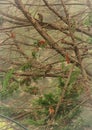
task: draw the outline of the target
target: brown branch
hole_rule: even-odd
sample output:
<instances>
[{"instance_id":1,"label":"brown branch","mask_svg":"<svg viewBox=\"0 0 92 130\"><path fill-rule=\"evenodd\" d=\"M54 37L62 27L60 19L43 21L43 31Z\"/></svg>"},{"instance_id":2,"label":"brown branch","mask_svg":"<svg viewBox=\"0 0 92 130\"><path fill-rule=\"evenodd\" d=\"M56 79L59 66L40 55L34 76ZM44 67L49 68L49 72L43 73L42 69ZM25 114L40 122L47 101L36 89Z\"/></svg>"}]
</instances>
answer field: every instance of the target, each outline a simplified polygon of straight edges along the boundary
<instances>
[{"instance_id":1,"label":"brown branch","mask_svg":"<svg viewBox=\"0 0 92 130\"><path fill-rule=\"evenodd\" d=\"M59 109L61 105L62 102L63 104L63 99L65 95L65 93L67 89L71 76L72 72L73 72L74 66L75 65L74 63L70 70L68 77L62 92L60 96L60 98L57 104L55 112L54 119L56 117Z\"/></svg>"},{"instance_id":2,"label":"brown branch","mask_svg":"<svg viewBox=\"0 0 92 130\"><path fill-rule=\"evenodd\" d=\"M65 23L67 23L66 19L57 12L50 6L46 0L43 0L43 1L48 8L57 16Z\"/></svg>"},{"instance_id":3,"label":"brown branch","mask_svg":"<svg viewBox=\"0 0 92 130\"><path fill-rule=\"evenodd\" d=\"M3 18L5 22L9 22L10 23L19 25L23 25L24 26L29 24L27 23L21 22L8 19L9 18Z\"/></svg>"},{"instance_id":4,"label":"brown branch","mask_svg":"<svg viewBox=\"0 0 92 130\"><path fill-rule=\"evenodd\" d=\"M30 26L32 26L27 19L20 18L15 16L13 16L9 14L7 14L2 11L0 11L1 14L9 18L14 19L12 20L11 20L4 18L5 20L11 23L18 24L22 26L16 26L14 27L15 26L8 28L1 28L0 30L3 30L16 28ZM44 27L45 28L49 29L53 29L58 30L66 34L68 34L64 31L66 30L67 32L68 28L64 25L60 24L58 25L54 23L47 23L38 21L40 25ZM84 30L79 28L75 28L76 30L77 31L85 34L86 35L90 36L91 38L92 36L92 35L89 31L88 33L87 30Z\"/></svg>"},{"instance_id":5,"label":"brown branch","mask_svg":"<svg viewBox=\"0 0 92 130\"><path fill-rule=\"evenodd\" d=\"M23 18L20 18L16 16L11 15L0 10L0 14L4 16L12 19L20 22L20 21L25 23L29 21L28 20Z\"/></svg>"},{"instance_id":6,"label":"brown branch","mask_svg":"<svg viewBox=\"0 0 92 130\"><path fill-rule=\"evenodd\" d=\"M92 33L91 33L86 30L78 28L76 28L77 31L81 33L83 33L88 36L92 37Z\"/></svg>"},{"instance_id":7,"label":"brown branch","mask_svg":"<svg viewBox=\"0 0 92 130\"><path fill-rule=\"evenodd\" d=\"M24 56L27 60L30 59L29 56L28 57L26 53L24 53L24 52L20 46L18 45L20 44L15 43L16 48L17 48L16 52L18 52Z\"/></svg>"},{"instance_id":8,"label":"brown branch","mask_svg":"<svg viewBox=\"0 0 92 130\"><path fill-rule=\"evenodd\" d=\"M78 6L79 5L83 6L87 6L87 4L83 3L65 3L65 5L69 5L69 6L73 5ZM60 3L53 4L55 3L51 4L51 3L48 5L53 6L60 6L62 4ZM30 6L39 6L39 4L25 4L23 5ZM6 2L4 3L0 3L1 4L6 5L10 4L8 5L12 4L15 5L12 3ZM47 5L43 4L40 4L41 7L42 5L42 7ZM91 3L91 5L92 5L92 4Z\"/></svg>"},{"instance_id":9,"label":"brown branch","mask_svg":"<svg viewBox=\"0 0 92 130\"><path fill-rule=\"evenodd\" d=\"M62 5L64 9L66 15L67 21L68 26L70 35L73 45L74 44L73 48L74 46L74 49L77 59L80 64L80 68L82 73L82 75L85 79L86 80L87 80L87 76L82 64L82 61L79 50L77 46L76 41L74 36L74 32L72 30L70 21L68 12L63 1L64 0L61 0Z\"/></svg>"},{"instance_id":10,"label":"brown branch","mask_svg":"<svg viewBox=\"0 0 92 130\"><path fill-rule=\"evenodd\" d=\"M21 4L21 0L15 0L16 4L18 4L18 8L22 11L24 15L31 23L34 27L45 40L49 42L48 43L51 47L53 49L63 56L64 56L65 58L66 54L65 50L64 50L53 40L51 36L48 35L48 34L42 27L38 22L38 21L33 18L32 18L31 14L28 13L25 9L22 3ZM78 64L80 63L78 62L74 59L71 57L70 56L70 60L73 64L75 61L77 65Z\"/></svg>"},{"instance_id":11,"label":"brown branch","mask_svg":"<svg viewBox=\"0 0 92 130\"><path fill-rule=\"evenodd\" d=\"M33 71L33 73L29 73L25 72L27 73L19 73L21 74L17 73L14 73L14 75L19 76L29 76L33 78L40 77L44 77L44 75L44 74L39 74L41 73L37 74L39 73L35 74ZM53 77L51 78L62 76L60 77L67 78L67 75L61 74L57 74L47 73L49 74L45 74L45 78L46 77Z\"/></svg>"}]
</instances>

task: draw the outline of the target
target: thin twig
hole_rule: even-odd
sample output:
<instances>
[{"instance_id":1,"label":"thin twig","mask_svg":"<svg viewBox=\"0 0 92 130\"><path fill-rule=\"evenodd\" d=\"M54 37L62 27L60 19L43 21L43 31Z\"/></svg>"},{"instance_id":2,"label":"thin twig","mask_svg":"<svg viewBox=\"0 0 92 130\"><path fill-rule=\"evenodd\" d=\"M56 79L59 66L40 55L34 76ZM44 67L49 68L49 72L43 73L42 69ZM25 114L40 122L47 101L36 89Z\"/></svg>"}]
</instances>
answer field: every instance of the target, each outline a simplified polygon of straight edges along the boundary
<instances>
[{"instance_id":1,"label":"thin twig","mask_svg":"<svg viewBox=\"0 0 92 130\"><path fill-rule=\"evenodd\" d=\"M65 93L67 89L69 81L70 81L71 75L73 71L75 65L74 63L70 70L67 80L63 89L62 93L60 97L60 99L57 104L54 117L55 118L60 107L62 103L62 101L65 95Z\"/></svg>"}]
</instances>

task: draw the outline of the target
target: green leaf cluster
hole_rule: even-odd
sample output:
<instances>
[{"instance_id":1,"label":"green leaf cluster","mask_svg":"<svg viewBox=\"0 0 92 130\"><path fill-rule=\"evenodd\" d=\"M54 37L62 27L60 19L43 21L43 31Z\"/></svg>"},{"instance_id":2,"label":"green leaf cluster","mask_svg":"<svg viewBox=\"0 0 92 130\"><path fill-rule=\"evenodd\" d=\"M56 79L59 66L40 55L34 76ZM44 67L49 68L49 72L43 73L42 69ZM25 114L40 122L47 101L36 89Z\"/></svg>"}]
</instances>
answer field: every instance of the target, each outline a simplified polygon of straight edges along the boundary
<instances>
[{"instance_id":1,"label":"green leaf cluster","mask_svg":"<svg viewBox=\"0 0 92 130\"><path fill-rule=\"evenodd\" d=\"M11 70L10 70L5 74L2 84L2 90L0 92L0 98L3 99L11 95L12 93L13 95L13 92L17 90L19 87L18 82L12 80L14 71L12 68Z\"/></svg>"},{"instance_id":2,"label":"green leaf cluster","mask_svg":"<svg viewBox=\"0 0 92 130\"><path fill-rule=\"evenodd\" d=\"M12 69L10 70L5 74L2 85L3 85L3 90L6 89L6 88L9 84L9 82L13 75L14 70Z\"/></svg>"},{"instance_id":3,"label":"green leaf cluster","mask_svg":"<svg viewBox=\"0 0 92 130\"><path fill-rule=\"evenodd\" d=\"M22 67L21 65L21 70L26 71L26 70L30 70L32 66L30 62L27 63L25 63Z\"/></svg>"},{"instance_id":4,"label":"green leaf cluster","mask_svg":"<svg viewBox=\"0 0 92 130\"><path fill-rule=\"evenodd\" d=\"M43 97L41 97L37 100L38 104L42 106L49 107L51 105L55 105L57 102L57 98L58 100L57 96L51 93L47 93L49 94L44 94Z\"/></svg>"}]
</instances>

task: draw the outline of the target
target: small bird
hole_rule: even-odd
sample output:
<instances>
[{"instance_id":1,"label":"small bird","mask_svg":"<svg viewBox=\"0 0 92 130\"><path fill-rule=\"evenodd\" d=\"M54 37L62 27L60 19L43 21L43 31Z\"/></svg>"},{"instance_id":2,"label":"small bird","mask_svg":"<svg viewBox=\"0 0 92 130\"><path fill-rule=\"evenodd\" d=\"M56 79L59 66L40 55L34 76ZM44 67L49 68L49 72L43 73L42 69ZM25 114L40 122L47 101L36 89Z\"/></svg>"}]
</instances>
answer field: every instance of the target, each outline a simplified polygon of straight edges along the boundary
<instances>
[{"instance_id":1,"label":"small bird","mask_svg":"<svg viewBox=\"0 0 92 130\"><path fill-rule=\"evenodd\" d=\"M40 13L38 13L38 20L41 22L43 22L43 15Z\"/></svg>"}]
</instances>

